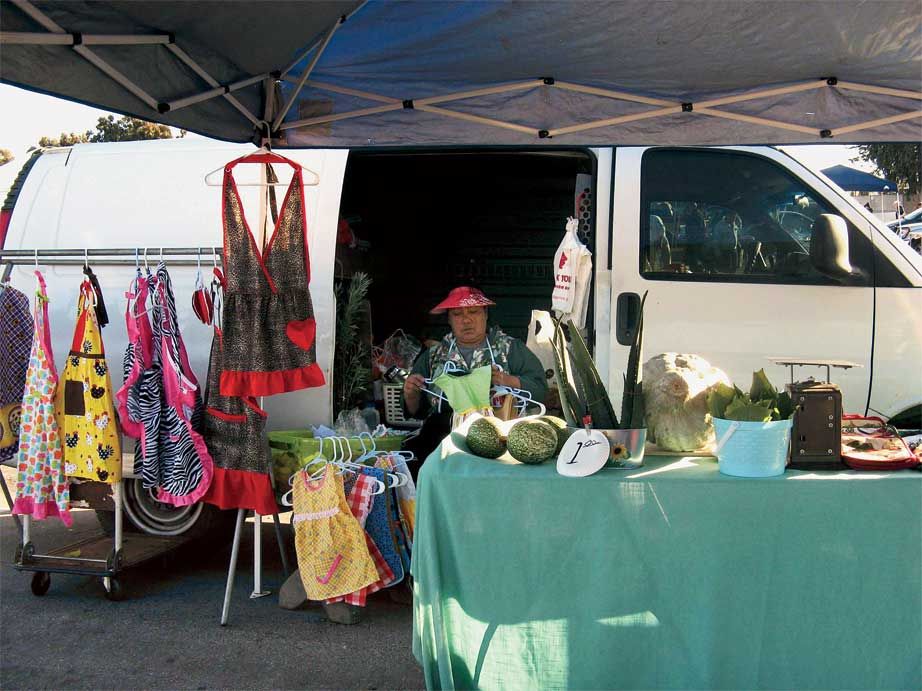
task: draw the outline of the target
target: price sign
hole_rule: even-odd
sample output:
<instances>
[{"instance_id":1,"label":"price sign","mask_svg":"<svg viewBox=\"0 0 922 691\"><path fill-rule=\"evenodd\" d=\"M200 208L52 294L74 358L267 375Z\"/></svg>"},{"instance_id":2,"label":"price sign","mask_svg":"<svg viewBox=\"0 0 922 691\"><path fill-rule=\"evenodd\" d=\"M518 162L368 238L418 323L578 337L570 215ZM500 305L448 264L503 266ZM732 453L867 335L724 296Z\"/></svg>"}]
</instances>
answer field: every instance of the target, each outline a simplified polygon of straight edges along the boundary
<instances>
[{"instance_id":1,"label":"price sign","mask_svg":"<svg viewBox=\"0 0 922 691\"><path fill-rule=\"evenodd\" d=\"M570 477L583 477L593 474L602 468L608 460L610 450L608 440L599 430L580 430L574 432L569 438L558 455L557 470L559 474Z\"/></svg>"}]
</instances>

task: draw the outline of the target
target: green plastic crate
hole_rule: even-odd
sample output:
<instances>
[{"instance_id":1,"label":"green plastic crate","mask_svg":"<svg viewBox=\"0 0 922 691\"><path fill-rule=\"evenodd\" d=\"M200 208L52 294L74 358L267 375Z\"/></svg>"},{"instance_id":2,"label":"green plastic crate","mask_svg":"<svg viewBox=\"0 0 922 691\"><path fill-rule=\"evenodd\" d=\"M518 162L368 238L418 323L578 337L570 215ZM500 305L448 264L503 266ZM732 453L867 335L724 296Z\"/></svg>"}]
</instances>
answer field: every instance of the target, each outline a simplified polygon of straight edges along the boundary
<instances>
[{"instance_id":1,"label":"green plastic crate","mask_svg":"<svg viewBox=\"0 0 922 691\"><path fill-rule=\"evenodd\" d=\"M273 476L277 494L287 492L289 477L306 463L310 459L319 454L321 447L321 439L316 438L311 430L269 431L268 436L273 463ZM403 437L386 435L375 439L375 449L383 451L400 451ZM363 453L362 442L356 437L351 437L348 443L355 458ZM323 448L325 455L333 454L330 440L323 440ZM370 450L368 440L364 438L366 449Z\"/></svg>"}]
</instances>

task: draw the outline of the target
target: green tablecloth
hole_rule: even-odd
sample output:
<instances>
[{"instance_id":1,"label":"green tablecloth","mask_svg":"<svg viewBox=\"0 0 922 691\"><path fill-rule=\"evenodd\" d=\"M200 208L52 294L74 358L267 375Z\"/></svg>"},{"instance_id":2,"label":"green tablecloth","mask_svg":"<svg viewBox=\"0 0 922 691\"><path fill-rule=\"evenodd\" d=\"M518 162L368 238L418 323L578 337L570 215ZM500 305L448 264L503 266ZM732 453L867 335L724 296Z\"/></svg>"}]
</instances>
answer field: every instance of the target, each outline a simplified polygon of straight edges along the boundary
<instances>
[{"instance_id":1,"label":"green tablecloth","mask_svg":"<svg viewBox=\"0 0 922 691\"><path fill-rule=\"evenodd\" d=\"M528 466L481 459L465 453L461 440L448 438L426 462L420 474L412 571L415 581L413 648L430 688L822 688L827 689L922 688L922 477L919 473L789 472L777 478L745 479L719 475L715 459L648 457L643 468L632 471L606 470L590 478L570 479L557 476L554 465Z\"/></svg>"}]
</instances>

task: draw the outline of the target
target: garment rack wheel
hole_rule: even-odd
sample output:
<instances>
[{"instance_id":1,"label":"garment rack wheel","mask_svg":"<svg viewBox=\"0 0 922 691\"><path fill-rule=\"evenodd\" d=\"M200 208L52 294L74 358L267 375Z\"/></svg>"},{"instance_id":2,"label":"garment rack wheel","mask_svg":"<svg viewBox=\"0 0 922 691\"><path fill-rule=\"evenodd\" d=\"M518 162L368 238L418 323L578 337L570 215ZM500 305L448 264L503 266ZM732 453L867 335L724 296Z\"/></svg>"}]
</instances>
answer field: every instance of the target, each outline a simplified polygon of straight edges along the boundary
<instances>
[{"instance_id":1,"label":"garment rack wheel","mask_svg":"<svg viewBox=\"0 0 922 691\"><path fill-rule=\"evenodd\" d=\"M118 602L123 600L125 596L125 591L119 579L115 576L107 576L102 579L105 592L105 596L108 601Z\"/></svg>"},{"instance_id":2,"label":"garment rack wheel","mask_svg":"<svg viewBox=\"0 0 922 691\"><path fill-rule=\"evenodd\" d=\"M51 577L49 573L40 571L36 571L33 575L30 586L32 594L37 597L44 596L49 590L51 582Z\"/></svg>"}]
</instances>

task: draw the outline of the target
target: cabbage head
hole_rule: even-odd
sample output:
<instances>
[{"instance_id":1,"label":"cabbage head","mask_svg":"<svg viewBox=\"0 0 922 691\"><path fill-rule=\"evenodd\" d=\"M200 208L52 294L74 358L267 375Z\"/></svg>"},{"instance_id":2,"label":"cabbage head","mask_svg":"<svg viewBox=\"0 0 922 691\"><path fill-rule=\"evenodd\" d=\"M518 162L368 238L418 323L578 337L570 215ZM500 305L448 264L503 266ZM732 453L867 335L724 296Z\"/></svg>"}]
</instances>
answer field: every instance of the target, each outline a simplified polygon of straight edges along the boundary
<instances>
[{"instance_id":1,"label":"cabbage head","mask_svg":"<svg viewBox=\"0 0 922 691\"><path fill-rule=\"evenodd\" d=\"M731 381L725 373L696 354L664 353L651 358L643 366L643 389L645 401L648 438L663 450L686 452L696 451L714 445L714 430L708 410L707 396L709 391L719 383L731 386Z\"/></svg>"}]
</instances>

